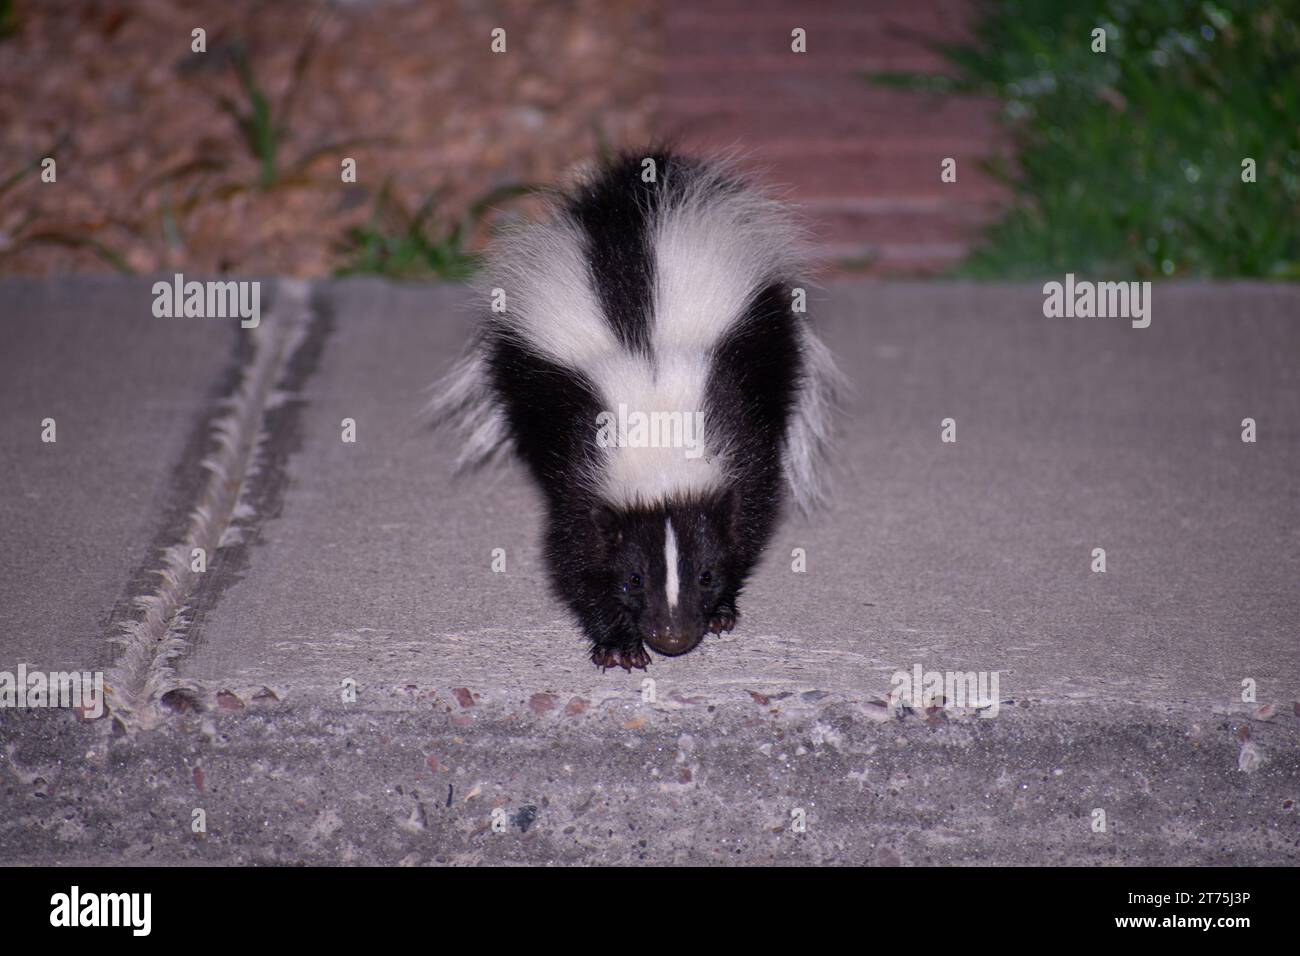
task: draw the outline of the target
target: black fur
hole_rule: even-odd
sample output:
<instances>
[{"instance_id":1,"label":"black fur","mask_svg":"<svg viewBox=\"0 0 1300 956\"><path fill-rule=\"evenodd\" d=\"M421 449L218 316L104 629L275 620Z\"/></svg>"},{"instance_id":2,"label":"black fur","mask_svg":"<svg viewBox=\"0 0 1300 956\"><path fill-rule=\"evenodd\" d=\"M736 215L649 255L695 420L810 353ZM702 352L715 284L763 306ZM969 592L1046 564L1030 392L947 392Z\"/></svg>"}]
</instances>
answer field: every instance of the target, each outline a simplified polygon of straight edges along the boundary
<instances>
[{"instance_id":1,"label":"black fur","mask_svg":"<svg viewBox=\"0 0 1300 956\"><path fill-rule=\"evenodd\" d=\"M567 215L579 225L586 240L587 255L593 288L601 301L606 318L627 347L645 353L650 349L649 335L651 284L653 280L652 255L647 227L659 199L657 184L642 182L641 159L625 154L609 165L600 176L580 186L565 204ZM665 174L676 174L675 161L661 153L650 157Z\"/></svg>"}]
</instances>

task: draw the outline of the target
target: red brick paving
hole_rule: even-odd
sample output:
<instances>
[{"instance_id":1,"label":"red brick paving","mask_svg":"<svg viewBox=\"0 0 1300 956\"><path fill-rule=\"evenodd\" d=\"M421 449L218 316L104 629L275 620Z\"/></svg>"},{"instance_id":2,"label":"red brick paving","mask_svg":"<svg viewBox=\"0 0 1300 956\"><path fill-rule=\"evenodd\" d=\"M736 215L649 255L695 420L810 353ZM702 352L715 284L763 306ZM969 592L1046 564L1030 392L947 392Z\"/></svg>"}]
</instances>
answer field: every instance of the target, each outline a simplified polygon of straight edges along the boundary
<instances>
[{"instance_id":1,"label":"red brick paving","mask_svg":"<svg viewBox=\"0 0 1300 956\"><path fill-rule=\"evenodd\" d=\"M804 211L821 256L828 265L888 274L923 274L944 271L964 256L981 227L996 217L1006 197L1003 189L978 169L978 159L1006 152L1005 136L995 120L997 103L886 89L869 82L863 74L878 70L942 71L946 64L926 43L967 40L975 5L971 0L696 0L666 0L661 129L685 147L705 152L739 148L764 182L786 187ZM957 159L957 183L940 182L940 163L945 156ZM807 53L791 52L791 31L797 26L807 30Z\"/></svg>"}]
</instances>

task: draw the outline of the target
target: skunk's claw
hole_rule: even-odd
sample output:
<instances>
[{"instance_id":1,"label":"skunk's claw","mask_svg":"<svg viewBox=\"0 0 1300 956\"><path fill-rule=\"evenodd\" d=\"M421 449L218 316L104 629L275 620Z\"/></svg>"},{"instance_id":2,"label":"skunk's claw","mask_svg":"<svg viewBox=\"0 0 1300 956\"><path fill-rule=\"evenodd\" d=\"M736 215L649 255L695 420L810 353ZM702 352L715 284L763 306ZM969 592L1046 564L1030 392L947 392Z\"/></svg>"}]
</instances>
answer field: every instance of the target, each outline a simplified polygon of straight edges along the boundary
<instances>
[{"instance_id":1,"label":"skunk's claw","mask_svg":"<svg viewBox=\"0 0 1300 956\"><path fill-rule=\"evenodd\" d=\"M622 649L622 667L630 672L631 668L645 669L651 662L650 656L642 644L638 643L635 647Z\"/></svg>"},{"instance_id":2,"label":"skunk's claw","mask_svg":"<svg viewBox=\"0 0 1300 956\"><path fill-rule=\"evenodd\" d=\"M591 654L591 659L594 665L604 671L613 666L618 666L620 662L617 649L598 645L593 648Z\"/></svg>"},{"instance_id":3,"label":"skunk's claw","mask_svg":"<svg viewBox=\"0 0 1300 956\"><path fill-rule=\"evenodd\" d=\"M591 658L594 665L600 668L603 672L612 667L620 667L630 673L633 668L644 670L652 660L642 645L638 644L633 647L620 647L598 646L593 648Z\"/></svg>"},{"instance_id":4,"label":"skunk's claw","mask_svg":"<svg viewBox=\"0 0 1300 956\"><path fill-rule=\"evenodd\" d=\"M732 631L736 624L739 613L733 609L725 610L720 608L717 613L709 619L707 626L708 631L714 634Z\"/></svg>"}]
</instances>

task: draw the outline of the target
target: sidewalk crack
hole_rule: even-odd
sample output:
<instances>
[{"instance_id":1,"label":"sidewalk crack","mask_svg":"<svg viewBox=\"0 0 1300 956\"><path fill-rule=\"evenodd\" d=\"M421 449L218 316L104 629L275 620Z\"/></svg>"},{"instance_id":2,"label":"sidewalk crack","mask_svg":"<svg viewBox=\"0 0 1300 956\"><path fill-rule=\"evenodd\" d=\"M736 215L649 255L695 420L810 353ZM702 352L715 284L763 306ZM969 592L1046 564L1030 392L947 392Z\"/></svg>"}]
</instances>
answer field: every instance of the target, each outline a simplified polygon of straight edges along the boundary
<instances>
[{"instance_id":1,"label":"sidewalk crack","mask_svg":"<svg viewBox=\"0 0 1300 956\"><path fill-rule=\"evenodd\" d=\"M220 401L223 411L212 426L208 451L199 466L207 475L190 507L181 538L161 550L156 587L132 598L133 618L120 623L112 640L121 650L105 678L106 698L115 720L129 730L154 727L162 716L158 703L163 693L185 686L177 674L173 663L189 649L186 633L190 621L191 603L202 573L194 569L195 549L202 549L208 560L222 547L238 539L240 523L254 516L247 492L260 466L258 450L268 437L264 419L278 401L277 387L307 336L313 318L310 284L296 280L280 280L271 310L251 332L252 352L233 391Z\"/></svg>"}]
</instances>

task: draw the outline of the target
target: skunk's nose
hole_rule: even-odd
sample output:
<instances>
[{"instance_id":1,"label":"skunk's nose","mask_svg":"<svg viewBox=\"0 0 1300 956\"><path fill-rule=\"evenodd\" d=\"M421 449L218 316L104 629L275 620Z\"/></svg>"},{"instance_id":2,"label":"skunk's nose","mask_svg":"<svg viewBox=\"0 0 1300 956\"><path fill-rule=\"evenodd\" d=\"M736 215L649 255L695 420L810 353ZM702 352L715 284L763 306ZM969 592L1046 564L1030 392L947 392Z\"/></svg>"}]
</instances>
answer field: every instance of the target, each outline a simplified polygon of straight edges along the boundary
<instances>
[{"instance_id":1,"label":"skunk's nose","mask_svg":"<svg viewBox=\"0 0 1300 956\"><path fill-rule=\"evenodd\" d=\"M661 654L668 656L676 656L686 653L692 649L700 642L702 635L691 635L681 630L670 627L665 627L654 631L645 639L651 648Z\"/></svg>"}]
</instances>

